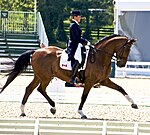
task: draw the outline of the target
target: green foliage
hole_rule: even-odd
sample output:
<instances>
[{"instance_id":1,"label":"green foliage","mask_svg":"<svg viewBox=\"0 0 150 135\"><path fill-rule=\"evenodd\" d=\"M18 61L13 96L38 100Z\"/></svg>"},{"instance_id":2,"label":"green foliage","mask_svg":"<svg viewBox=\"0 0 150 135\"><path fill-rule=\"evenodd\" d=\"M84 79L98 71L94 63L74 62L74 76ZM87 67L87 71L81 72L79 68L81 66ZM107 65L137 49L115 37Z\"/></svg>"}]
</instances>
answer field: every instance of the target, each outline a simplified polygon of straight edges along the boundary
<instances>
[{"instance_id":1,"label":"green foliage","mask_svg":"<svg viewBox=\"0 0 150 135\"><path fill-rule=\"evenodd\" d=\"M64 25L62 16L61 16L58 21L58 26L56 32L56 38L57 40L66 42L67 40L67 38L66 33L64 29Z\"/></svg>"},{"instance_id":2,"label":"green foliage","mask_svg":"<svg viewBox=\"0 0 150 135\"><path fill-rule=\"evenodd\" d=\"M66 30L67 31L69 30L69 24L67 24L68 26L65 30L63 21L64 22L69 20L71 10L76 9L81 10L82 16L83 18L81 24L80 24L83 29L84 26L83 33L83 37L91 41L92 40L92 32L94 28L100 29L106 26L112 26L113 24L113 0L37 0L37 10L41 13L42 17L46 30L47 35L50 42L50 44L56 43L59 41L67 42ZM0 0L0 9L2 10L17 11L34 11L34 2L36 1L26 0ZM90 12L89 9L103 9L106 11L104 12L98 12L96 11Z\"/></svg>"},{"instance_id":3,"label":"green foliage","mask_svg":"<svg viewBox=\"0 0 150 135\"><path fill-rule=\"evenodd\" d=\"M39 0L39 4L38 8L42 15L46 29L48 29L47 32L50 43L56 42L57 40L61 41L65 41L67 40L63 22L64 20L68 20L68 19L70 15L70 11L74 9L77 9L81 10L82 14L82 15L84 18L81 24L81 26L84 26L85 28L83 35L83 37L89 40L92 40L91 35L91 29L94 27L100 28L107 25L112 25L113 19L113 5L112 0L43 0ZM98 8L105 9L105 12L94 12L90 13L88 9L100 9Z\"/></svg>"},{"instance_id":4,"label":"green foliage","mask_svg":"<svg viewBox=\"0 0 150 135\"><path fill-rule=\"evenodd\" d=\"M62 25L63 20L63 16L65 16L65 13L67 0L48 0L42 1L44 0L39 0L39 3L38 10L41 12L43 19L46 29L49 41L51 42L49 43L55 43L57 38L58 39L62 40L65 37L61 37L60 35L65 33L63 29L63 23Z\"/></svg>"},{"instance_id":5,"label":"green foliage","mask_svg":"<svg viewBox=\"0 0 150 135\"><path fill-rule=\"evenodd\" d=\"M22 13L9 12L8 15L9 16L7 20L7 22L11 22L6 25L7 32L16 32L20 33L27 32L31 31L29 32L34 32L34 22L35 14L33 13L27 14L29 13L24 12L26 13L20 12ZM1 31L1 27L0 29ZM14 23L11 23L12 22Z\"/></svg>"},{"instance_id":6,"label":"green foliage","mask_svg":"<svg viewBox=\"0 0 150 135\"><path fill-rule=\"evenodd\" d=\"M0 0L0 8L1 10L16 11L29 11L27 12L32 11L33 13L34 9L34 1L28 0Z\"/></svg>"}]
</instances>

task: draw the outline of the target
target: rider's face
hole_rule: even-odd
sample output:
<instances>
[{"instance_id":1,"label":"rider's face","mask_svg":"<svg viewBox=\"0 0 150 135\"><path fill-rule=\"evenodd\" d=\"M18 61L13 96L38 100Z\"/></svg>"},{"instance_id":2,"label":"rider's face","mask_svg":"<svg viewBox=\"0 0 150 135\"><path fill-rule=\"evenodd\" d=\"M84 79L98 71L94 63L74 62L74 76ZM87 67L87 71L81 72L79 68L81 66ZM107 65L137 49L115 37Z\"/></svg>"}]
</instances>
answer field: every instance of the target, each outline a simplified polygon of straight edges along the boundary
<instances>
[{"instance_id":1,"label":"rider's face","mask_svg":"<svg viewBox=\"0 0 150 135\"><path fill-rule=\"evenodd\" d=\"M81 20L81 16L74 16L74 18L79 24Z\"/></svg>"}]
</instances>

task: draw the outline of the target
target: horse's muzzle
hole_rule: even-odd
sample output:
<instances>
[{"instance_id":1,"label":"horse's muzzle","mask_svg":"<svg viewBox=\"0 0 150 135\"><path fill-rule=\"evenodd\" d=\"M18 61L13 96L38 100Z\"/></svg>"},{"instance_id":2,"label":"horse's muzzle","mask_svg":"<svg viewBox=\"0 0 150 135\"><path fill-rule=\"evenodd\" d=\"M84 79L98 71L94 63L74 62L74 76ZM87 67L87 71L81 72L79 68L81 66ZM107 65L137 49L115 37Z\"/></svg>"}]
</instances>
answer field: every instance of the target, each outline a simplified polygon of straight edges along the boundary
<instances>
[{"instance_id":1,"label":"horse's muzzle","mask_svg":"<svg viewBox=\"0 0 150 135\"><path fill-rule=\"evenodd\" d=\"M119 67L125 67L126 63L127 62L120 59L118 59L116 65Z\"/></svg>"}]
</instances>

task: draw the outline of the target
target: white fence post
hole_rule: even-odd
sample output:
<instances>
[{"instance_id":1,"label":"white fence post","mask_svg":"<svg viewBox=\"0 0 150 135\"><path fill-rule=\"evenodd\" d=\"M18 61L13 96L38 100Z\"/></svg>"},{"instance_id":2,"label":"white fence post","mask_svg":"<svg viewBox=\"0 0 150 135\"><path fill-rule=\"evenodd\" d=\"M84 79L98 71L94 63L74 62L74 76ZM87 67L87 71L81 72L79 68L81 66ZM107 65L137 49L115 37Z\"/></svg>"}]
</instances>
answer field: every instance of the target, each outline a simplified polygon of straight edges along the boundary
<instances>
[{"instance_id":1,"label":"white fence post","mask_svg":"<svg viewBox=\"0 0 150 135\"><path fill-rule=\"evenodd\" d=\"M134 125L134 134L132 135L138 135L138 125L137 121Z\"/></svg>"},{"instance_id":2,"label":"white fence post","mask_svg":"<svg viewBox=\"0 0 150 135\"><path fill-rule=\"evenodd\" d=\"M107 135L107 122L105 121L104 120L103 125L102 135Z\"/></svg>"},{"instance_id":3,"label":"white fence post","mask_svg":"<svg viewBox=\"0 0 150 135\"><path fill-rule=\"evenodd\" d=\"M39 119L36 119L35 124L34 135L39 135Z\"/></svg>"}]
</instances>

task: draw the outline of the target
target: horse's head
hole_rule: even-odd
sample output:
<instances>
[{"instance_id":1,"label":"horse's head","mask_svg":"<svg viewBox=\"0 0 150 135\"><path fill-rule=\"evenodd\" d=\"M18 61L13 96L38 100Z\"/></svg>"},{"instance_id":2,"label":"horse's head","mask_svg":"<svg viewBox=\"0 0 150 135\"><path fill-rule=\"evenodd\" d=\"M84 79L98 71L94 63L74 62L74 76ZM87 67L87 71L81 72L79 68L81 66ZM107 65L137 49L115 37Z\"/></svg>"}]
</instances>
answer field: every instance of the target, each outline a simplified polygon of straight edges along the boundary
<instances>
[{"instance_id":1,"label":"horse's head","mask_svg":"<svg viewBox=\"0 0 150 135\"><path fill-rule=\"evenodd\" d=\"M114 55L114 53L116 53L117 63L116 63L118 67L124 67L126 64L130 50L130 49L134 42L136 42L136 40L135 39L131 39L129 40L126 36L118 35L115 34L107 37L106 37L100 41L95 44L95 49L100 51L102 55L108 56L104 59L106 60L106 58L111 61L111 60Z\"/></svg>"},{"instance_id":2,"label":"horse's head","mask_svg":"<svg viewBox=\"0 0 150 135\"><path fill-rule=\"evenodd\" d=\"M117 63L116 63L118 67L124 67L126 64L128 58L129 52L130 54L130 49L134 42L135 44L136 40L137 39L130 39L132 40L127 39L125 43L126 44L123 44L120 48L116 48L116 52L115 50L116 53Z\"/></svg>"}]
</instances>

